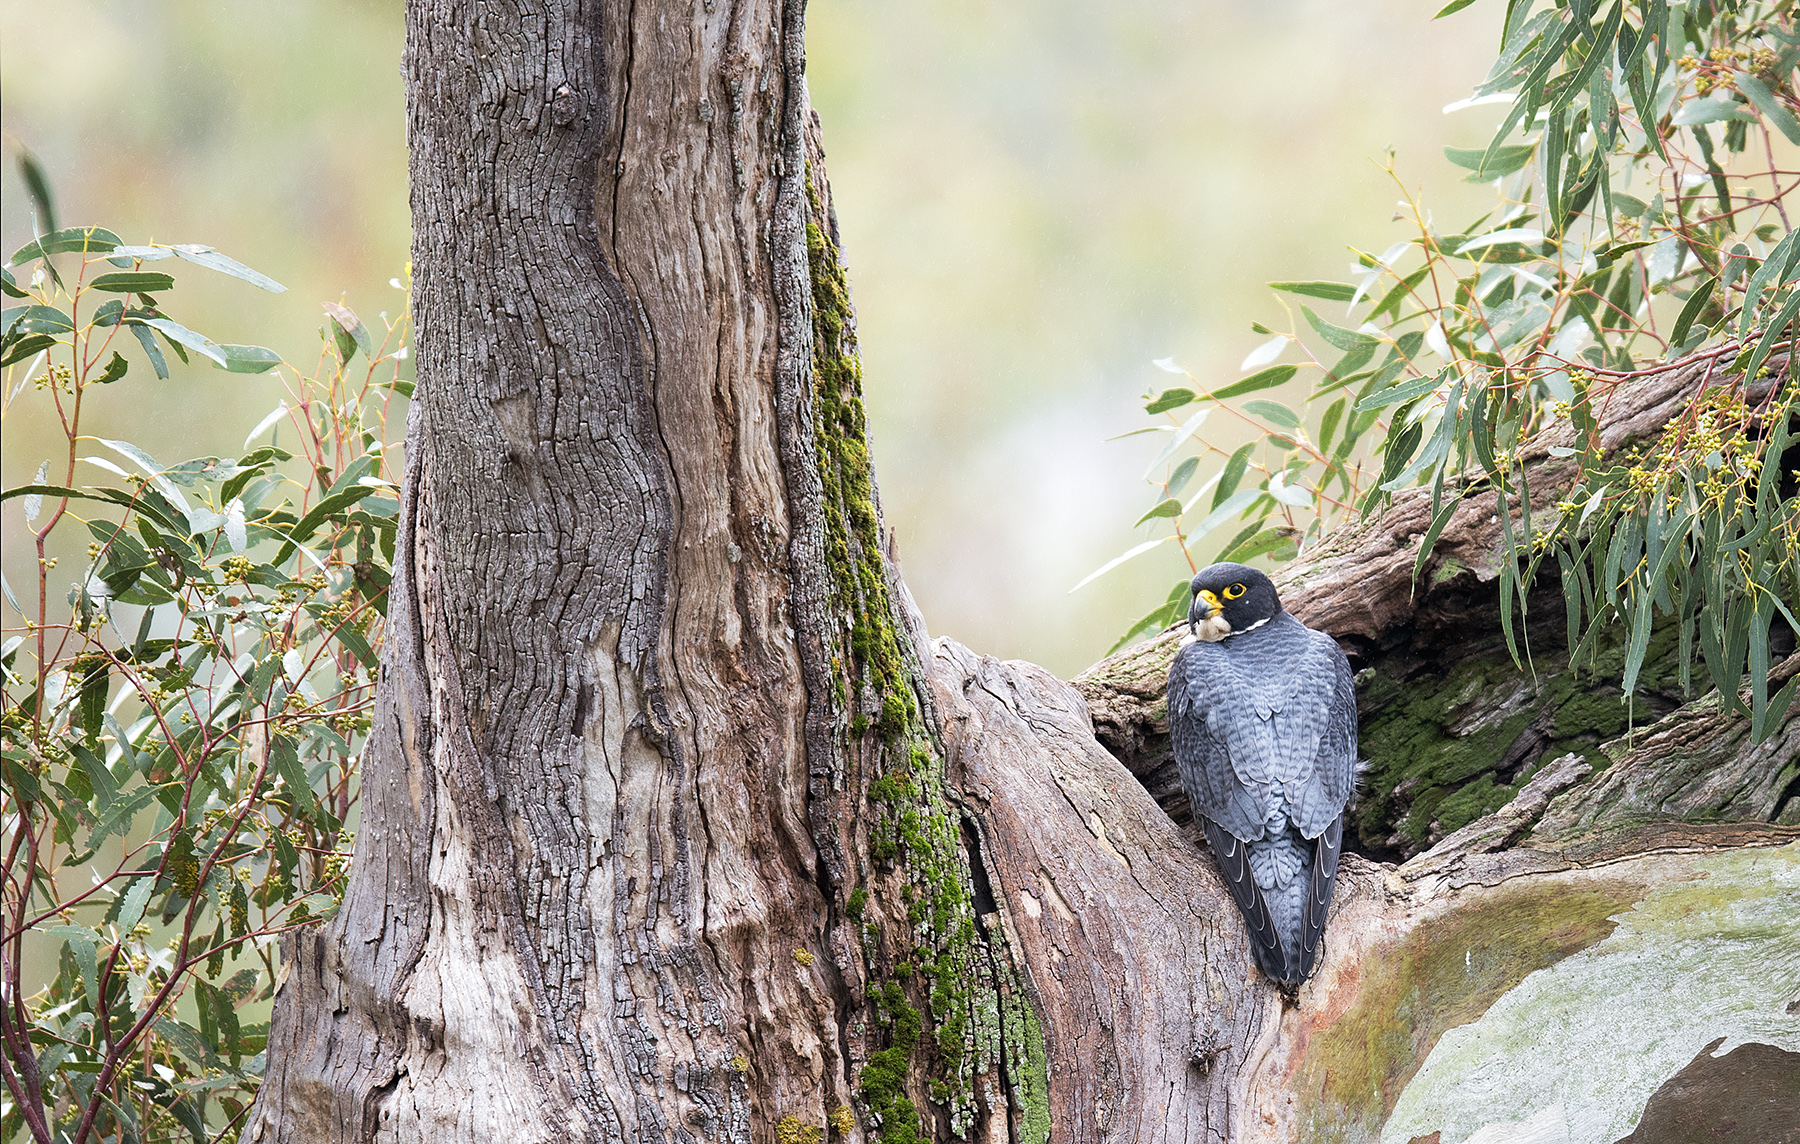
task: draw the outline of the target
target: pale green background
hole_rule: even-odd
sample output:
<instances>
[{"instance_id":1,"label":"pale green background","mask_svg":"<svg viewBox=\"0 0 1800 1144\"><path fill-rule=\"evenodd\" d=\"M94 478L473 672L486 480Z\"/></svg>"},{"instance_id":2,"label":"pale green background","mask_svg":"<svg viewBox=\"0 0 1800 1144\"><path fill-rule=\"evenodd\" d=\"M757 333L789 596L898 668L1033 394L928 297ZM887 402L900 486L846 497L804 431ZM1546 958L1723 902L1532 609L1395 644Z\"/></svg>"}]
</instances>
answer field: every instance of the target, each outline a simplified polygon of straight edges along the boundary
<instances>
[{"instance_id":1,"label":"pale green background","mask_svg":"<svg viewBox=\"0 0 1800 1144\"><path fill-rule=\"evenodd\" d=\"M829 164L858 307L879 482L908 578L933 632L1072 675L1094 659L1186 569L1169 551L1155 553L1069 596L1083 575L1151 533L1129 525L1156 497L1138 479L1154 447L1144 438L1108 443L1103 438L1145 423L1135 398L1174 380L1149 363L1170 356L1215 385L1260 341L1248 324L1289 322L1267 280L1345 277L1349 243L1378 251L1407 234L1391 217L1397 192L1372 161L1393 145L1402 173L1451 228L1485 209L1489 191L1460 183L1440 147L1482 143L1491 108L1444 115L1486 72L1502 5L1492 0L1433 24L1432 5L1314 0L1081 3L1064 0L817 0L810 10L810 91L824 121ZM190 268L168 299L173 316L221 341L268 343L299 363L316 354L320 301L341 299L364 316L395 310L408 237L398 4L0 0L0 109L6 132L34 150L56 180L62 222L108 224L130 240L208 242L289 285L278 297ZM134 439L162 459L234 451L279 394L268 380L179 367L166 384L136 374L96 402L90 433ZM28 391L5 421L4 481L18 484L56 445ZM26 199L8 162L0 223L8 252L30 237ZM5 507L5 571L25 594L31 564L16 500Z\"/></svg>"}]
</instances>

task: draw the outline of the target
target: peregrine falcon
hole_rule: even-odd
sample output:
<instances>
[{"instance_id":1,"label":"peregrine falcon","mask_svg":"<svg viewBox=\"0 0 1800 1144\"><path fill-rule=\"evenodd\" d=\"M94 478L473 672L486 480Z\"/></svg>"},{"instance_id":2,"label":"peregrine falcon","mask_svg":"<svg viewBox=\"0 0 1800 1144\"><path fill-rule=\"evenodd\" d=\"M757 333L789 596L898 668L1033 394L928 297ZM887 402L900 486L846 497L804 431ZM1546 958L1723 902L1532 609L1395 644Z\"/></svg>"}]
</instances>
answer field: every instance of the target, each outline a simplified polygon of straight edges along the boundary
<instances>
[{"instance_id":1,"label":"peregrine falcon","mask_svg":"<svg viewBox=\"0 0 1800 1144\"><path fill-rule=\"evenodd\" d=\"M1255 960L1270 980L1294 988L1315 972L1340 855L1345 813L1358 773L1357 716L1351 670L1345 655L1330 636L1308 628L1284 610L1270 578L1243 564L1218 563L1201 570L1191 581L1190 633L1171 665L1166 699L1174 756L1191 805L1248 928Z\"/></svg>"}]
</instances>

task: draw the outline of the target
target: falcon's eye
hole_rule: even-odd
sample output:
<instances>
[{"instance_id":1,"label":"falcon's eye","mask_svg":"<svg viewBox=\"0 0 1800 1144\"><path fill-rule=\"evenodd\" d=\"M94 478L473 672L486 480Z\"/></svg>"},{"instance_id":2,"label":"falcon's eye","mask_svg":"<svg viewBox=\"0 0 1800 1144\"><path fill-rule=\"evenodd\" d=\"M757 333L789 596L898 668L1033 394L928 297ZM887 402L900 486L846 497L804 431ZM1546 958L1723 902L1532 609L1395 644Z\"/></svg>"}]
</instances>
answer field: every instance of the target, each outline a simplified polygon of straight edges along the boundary
<instances>
[{"instance_id":1,"label":"falcon's eye","mask_svg":"<svg viewBox=\"0 0 1800 1144\"><path fill-rule=\"evenodd\" d=\"M1243 596L1246 591L1246 587L1241 583L1236 583L1226 588L1223 593L1224 598L1234 600Z\"/></svg>"}]
</instances>

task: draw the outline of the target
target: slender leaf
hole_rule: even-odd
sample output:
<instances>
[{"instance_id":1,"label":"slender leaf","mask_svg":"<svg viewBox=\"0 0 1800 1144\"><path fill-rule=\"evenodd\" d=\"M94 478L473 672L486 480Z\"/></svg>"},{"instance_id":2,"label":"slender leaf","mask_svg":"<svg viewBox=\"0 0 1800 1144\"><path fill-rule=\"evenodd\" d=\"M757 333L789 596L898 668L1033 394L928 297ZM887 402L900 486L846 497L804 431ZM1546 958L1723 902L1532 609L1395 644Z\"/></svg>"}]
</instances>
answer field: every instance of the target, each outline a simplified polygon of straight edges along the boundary
<instances>
[{"instance_id":1,"label":"slender leaf","mask_svg":"<svg viewBox=\"0 0 1800 1144\"><path fill-rule=\"evenodd\" d=\"M1467 149L1448 147L1444 149L1445 155L1452 163L1475 172L1477 178L1485 180L1500 177L1518 170L1531 161L1536 149L1532 144L1502 146L1490 159L1484 149Z\"/></svg>"},{"instance_id":2,"label":"slender leaf","mask_svg":"<svg viewBox=\"0 0 1800 1144\"><path fill-rule=\"evenodd\" d=\"M1220 555L1220 560L1227 562L1244 562L1259 556L1271 553L1287 545L1295 544L1293 529L1283 527L1264 529Z\"/></svg>"},{"instance_id":3,"label":"slender leaf","mask_svg":"<svg viewBox=\"0 0 1800 1144\"><path fill-rule=\"evenodd\" d=\"M122 242L117 235L103 227L73 227L55 231L27 244L14 253L8 264L18 266L49 254L73 252L111 252Z\"/></svg>"},{"instance_id":4,"label":"slender leaf","mask_svg":"<svg viewBox=\"0 0 1800 1144\"><path fill-rule=\"evenodd\" d=\"M1347 284L1323 281L1305 281L1303 282L1271 282L1267 285L1275 290L1332 301L1350 302L1356 295L1357 291L1355 287Z\"/></svg>"},{"instance_id":5,"label":"slender leaf","mask_svg":"<svg viewBox=\"0 0 1800 1144\"><path fill-rule=\"evenodd\" d=\"M1083 579L1069 590L1071 594L1104 574L1137 557L1152 550L1173 537L1166 535L1138 545L1103 565Z\"/></svg>"},{"instance_id":6,"label":"slender leaf","mask_svg":"<svg viewBox=\"0 0 1800 1144\"><path fill-rule=\"evenodd\" d=\"M1262 370L1216 391L1202 395L1203 400L1226 400L1282 385L1295 376L1298 367L1291 365L1277 365Z\"/></svg>"},{"instance_id":7,"label":"slender leaf","mask_svg":"<svg viewBox=\"0 0 1800 1144\"><path fill-rule=\"evenodd\" d=\"M1379 343L1379 339L1367 334L1337 326L1321 319L1309 308L1303 305L1301 309L1308 322L1324 341L1343 351L1358 349Z\"/></svg>"},{"instance_id":8,"label":"slender leaf","mask_svg":"<svg viewBox=\"0 0 1800 1144\"><path fill-rule=\"evenodd\" d=\"M1738 72L1733 78L1735 84L1789 142L1800 145L1800 121L1782 105L1764 82L1754 74L1747 72Z\"/></svg>"},{"instance_id":9,"label":"slender leaf","mask_svg":"<svg viewBox=\"0 0 1800 1144\"><path fill-rule=\"evenodd\" d=\"M1145 406L1145 413L1155 415L1178 408L1195 401L1196 395L1192 390L1184 388L1171 388L1164 391Z\"/></svg>"},{"instance_id":10,"label":"slender leaf","mask_svg":"<svg viewBox=\"0 0 1800 1144\"><path fill-rule=\"evenodd\" d=\"M243 280L272 293L284 293L287 287L206 245L181 244L171 248L175 254L187 261Z\"/></svg>"},{"instance_id":11,"label":"slender leaf","mask_svg":"<svg viewBox=\"0 0 1800 1144\"><path fill-rule=\"evenodd\" d=\"M1154 506L1134 523L1135 527L1153 519L1178 517L1182 510L1181 500L1172 498L1162 501Z\"/></svg>"},{"instance_id":12,"label":"slender leaf","mask_svg":"<svg viewBox=\"0 0 1800 1144\"><path fill-rule=\"evenodd\" d=\"M116 293L156 293L172 289L174 282L172 276L165 273L155 272L136 272L128 271L101 274L88 283L89 288Z\"/></svg>"},{"instance_id":13,"label":"slender leaf","mask_svg":"<svg viewBox=\"0 0 1800 1144\"><path fill-rule=\"evenodd\" d=\"M1250 457L1255 447L1254 442L1240 447L1231 455L1222 471L1211 507L1216 510L1236 493L1247 468Z\"/></svg>"}]
</instances>

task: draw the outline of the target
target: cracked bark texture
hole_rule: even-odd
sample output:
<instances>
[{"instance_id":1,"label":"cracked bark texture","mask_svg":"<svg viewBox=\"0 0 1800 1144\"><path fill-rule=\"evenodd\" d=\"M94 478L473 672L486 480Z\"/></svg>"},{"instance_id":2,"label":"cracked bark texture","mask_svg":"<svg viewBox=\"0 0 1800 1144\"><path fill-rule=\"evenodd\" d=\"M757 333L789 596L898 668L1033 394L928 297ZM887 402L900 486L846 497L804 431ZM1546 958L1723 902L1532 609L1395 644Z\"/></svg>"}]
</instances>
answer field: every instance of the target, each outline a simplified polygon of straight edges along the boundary
<instances>
[{"instance_id":1,"label":"cracked bark texture","mask_svg":"<svg viewBox=\"0 0 1800 1144\"><path fill-rule=\"evenodd\" d=\"M402 518L355 859L343 909L287 941L263 1084L244 1141L851 1141L923 1138L1032 1142L1373 1139L1437 1041L1527 976L1589 946L1652 888L1697 879L1707 855L1781 848L1792 836L1794 714L1761 760L1720 712L1676 705L1602 770L1571 745L1615 750L1604 731L1539 717L1531 688L1445 718L1439 738L1511 733L1492 769L1513 797L1464 823L1410 802L1397 866L1346 856L1324 969L1294 1000L1253 970L1238 919L1178 800L1157 784L1167 638L1106 662L1073 687L1030 665L999 662L927 636L880 530L820 134L805 97L802 6L774 0L699 5L561 0L534 8L469 0L412 0L406 21L419 389L409 414ZM1471 618L1488 614L1495 531L1473 501L1451 526L1421 602L1410 596L1411 537L1425 528L1417 495L1285 579L1290 605L1404 685L1446 665ZM1693 385L1670 374L1608 424L1614 434L1654 432ZM1485 924L1479 972L1459 959Z\"/></svg>"},{"instance_id":2,"label":"cracked bark texture","mask_svg":"<svg viewBox=\"0 0 1800 1144\"><path fill-rule=\"evenodd\" d=\"M693 9L622 3L494 4L423 0L409 5L407 52L419 386L408 427L408 492L376 728L365 757L365 813L347 904L332 925L294 938L274 1026L269 1074L245 1140L560 1140L769 1139L768 1115L787 1109L819 1124L854 1082L835 1008L817 852L807 814L806 688L794 624L791 556L817 561L817 542L796 544L778 441L782 393L811 386L803 219L805 105L799 8L770 2ZM821 970L803 971L795 952L823 953Z\"/></svg>"}]
</instances>

